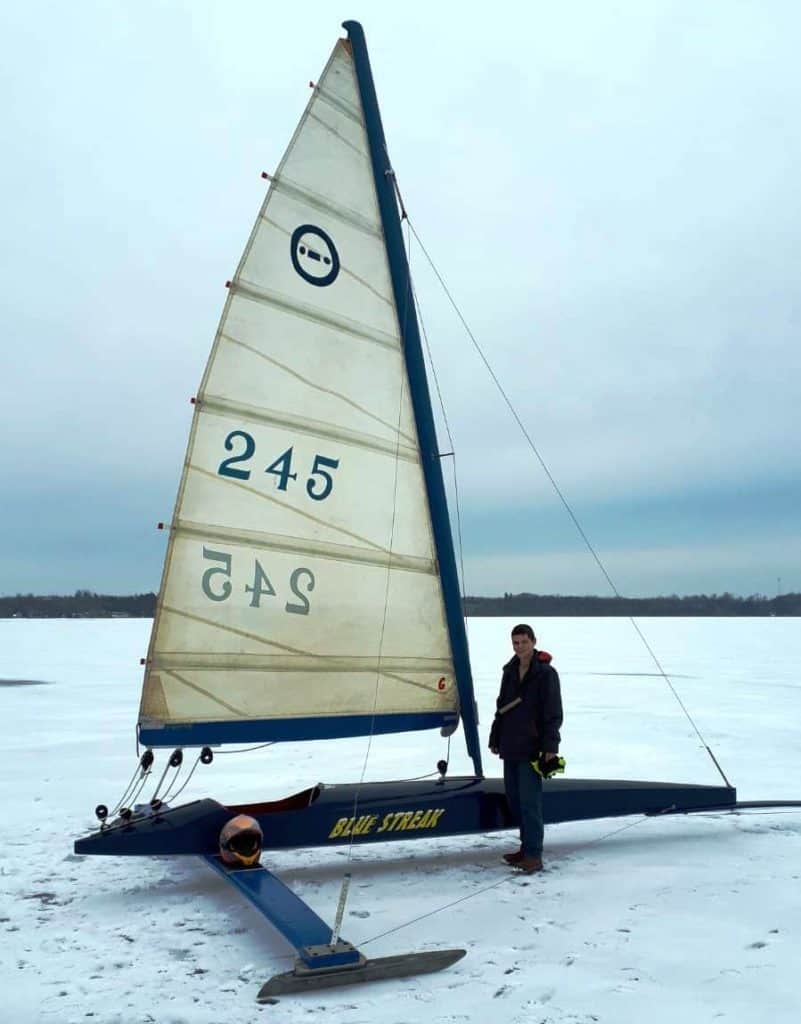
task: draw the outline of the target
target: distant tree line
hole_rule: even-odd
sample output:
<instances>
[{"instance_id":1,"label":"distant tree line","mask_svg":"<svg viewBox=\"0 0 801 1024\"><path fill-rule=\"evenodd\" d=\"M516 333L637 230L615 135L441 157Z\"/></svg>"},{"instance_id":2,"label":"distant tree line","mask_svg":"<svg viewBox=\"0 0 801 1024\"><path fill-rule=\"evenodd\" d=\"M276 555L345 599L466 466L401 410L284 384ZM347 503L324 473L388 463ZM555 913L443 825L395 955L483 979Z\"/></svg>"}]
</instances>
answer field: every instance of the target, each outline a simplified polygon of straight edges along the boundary
<instances>
[{"instance_id":1,"label":"distant tree line","mask_svg":"<svg viewBox=\"0 0 801 1024\"><path fill-rule=\"evenodd\" d=\"M505 593L503 597L465 597L463 601L464 613L469 616L502 616L518 618L552 616L689 616L801 616L801 593L790 593L771 598L759 594L743 597L726 593L722 594L641 598L520 594ZM87 590L79 590L68 596L20 594L0 598L0 617L43 618L68 618L153 617L157 596L153 593L124 596L101 595Z\"/></svg>"},{"instance_id":2,"label":"distant tree line","mask_svg":"<svg viewBox=\"0 0 801 1024\"><path fill-rule=\"evenodd\" d=\"M152 617L155 611L156 595L151 593L123 596L104 595L85 590L78 590L70 596L19 594L12 596L0 597L0 617L43 618L100 618L123 617Z\"/></svg>"},{"instance_id":3,"label":"distant tree line","mask_svg":"<svg viewBox=\"0 0 801 1024\"><path fill-rule=\"evenodd\" d=\"M677 617L710 616L801 616L801 593L790 593L771 598L759 594L742 597L727 593L722 594L639 598L518 594L505 593L503 597L489 598L468 596L463 599L465 614L469 616L506 616L510 617L561 616L673 616Z\"/></svg>"}]
</instances>

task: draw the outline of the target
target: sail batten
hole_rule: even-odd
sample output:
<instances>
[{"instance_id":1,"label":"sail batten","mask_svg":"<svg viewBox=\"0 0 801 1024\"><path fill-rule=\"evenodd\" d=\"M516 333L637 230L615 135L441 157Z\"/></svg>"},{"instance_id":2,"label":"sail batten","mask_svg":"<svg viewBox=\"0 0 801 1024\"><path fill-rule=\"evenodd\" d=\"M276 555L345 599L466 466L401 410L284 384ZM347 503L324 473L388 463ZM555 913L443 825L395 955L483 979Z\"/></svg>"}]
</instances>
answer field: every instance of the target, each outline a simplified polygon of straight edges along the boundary
<instances>
[{"instance_id":1,"label":"sail batten","mask_svg":"<svg viewBox=\"0 0 801 1024\"><path fill-rule=\"evenodd\" d=\"M413 446L414 438L409 434L397 429L397 425L389 422L366 407L342 392L319 383L299 373L291 367L246 342L231 335L223 334L220 339L227 343L239 346L246 351L300 382L303 386L321 394L330 395L372 421L384 428L394 432L399 438Z\"/></svg>"},{"instance_id":2,"label":"sail batten","mask_svg":"<svg viewBox=\"0 0 801 1024\"><path fill-rule=\"evenodd\" d=\"M324 558L342 562L352 562L432 575L437 573L436 561L378 549L361 548L332 543L314 542L308 538L300 539L289 536L226 528L210 524L202 524L179 520L172 528L177 534L197 537L266 550L291 552Z\"/></svg>"},{"instance_id":3,"label":"sail batten","mask_svg":"<svg viewBox=\"0 0 801 1024\"><path fill-rule=\"evenodd\" d=\"M378 552L385 552L391 550L365 536L332 522L326 522L323 518L295 508L273 495L261 492L257 488L233 481L224 485L229 489L238 491L252 497L258 505L270 504L276 510L280 510L286 514L286 518L293 521L301 519L311 524L315 524L340 538L346 537L373 548ZM215 474L199 466L188 464L185 479L187 483L193 482L190 477L197 477L217 483ZM393 560L387 559L386 564L394 568ZM384 564L382 563L368 563L364 564Z\"/></svg>"},{"instance_id":4,"label":"sail batten","mask_svg":"<svg viewBox=\"0 0 801 1024\"><path fill-rule=\"evenodd\" d=\"M316 96L321 99L328 105L332 107L349 118L354 122L361 125L362 121L360 112L348 104L341 98L334 95L318 85L314 88Z\"/></svg>"},{"instance_id":5,"label":"sail batten","mask_svg":"<svg viewBox=\"0 0 801 1024\"><path fill-rule=\"evenodd\" d=\"M329 327L336 331L345 332L361 339L398 351L400 346L397 336L374 328L367 324L323 310L308 303L292 299L279 293L238 278L230 283L230 293L284 310L298 316Z\"/></svg>"},{"instance_id":6,"label":"sail batten","mask_svg":"<svg viewBox=\"0 0 801 1024\"><path fill-rule=\"evenodd\" d=\"M276 175L271 178L272 188L279 191L311 208L335 218L379 239L383 238L380 224L371 222L360 216L357 212L333 202L307 188L302 188L282 176Z\"/></svg>"},{"instance_id":7,"label":"sail batten","mask_svg":"<svg viewBox=\"0 0 801 1024\"><path fill-rule=\"evenodd\" d=\"M268 670L292 672L312 670L316 672L348 672L372 674L379 672L394 676L418 672L434 675L449 671L449 662L444 660L404 658L377 658L358 655L346 656L320 654L296 655L290 657L285 655L253 654L235 656L200 652L163 652L155 658L152 666L153 670L186 668L213 669L240 668L244 671L257 671Z\"/></svg>"},{"instance_id":8,"label":"sail batten","mask_svg":"<svg viewBox=\"0 0 801 1024\"><path fill-rule=\"evenodd\" d=\"M402 459L417 462L419 458L418 450L400 442L400 438L394 442L345 428L341 426L287 413L278 413L269 409L250 406L242 402L234 402L225 398L206 393L197 399L196 404L200 410L208 413L235 417L252 422L259 422L291 429L318 437L332 439L352 446Z\"/></svg>"}]
</instances>

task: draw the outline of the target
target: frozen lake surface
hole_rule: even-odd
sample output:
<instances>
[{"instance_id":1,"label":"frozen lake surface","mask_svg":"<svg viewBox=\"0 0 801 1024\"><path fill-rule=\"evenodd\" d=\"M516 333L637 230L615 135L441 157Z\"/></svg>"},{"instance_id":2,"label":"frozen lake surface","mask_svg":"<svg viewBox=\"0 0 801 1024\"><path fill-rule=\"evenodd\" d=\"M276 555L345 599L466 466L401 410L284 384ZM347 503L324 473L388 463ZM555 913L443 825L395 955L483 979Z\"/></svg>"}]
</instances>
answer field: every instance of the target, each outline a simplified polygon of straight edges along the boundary
<instances>
[{"instance_id":1,"label":"frozen lake surface","mask_svg":"<svg viewBox=\"0 0 801 1024\"><path fill-rule=\"evenodd\" d=\"M801 941L801 810L606 820L549 827L546 837L547 872L530 878L515 877L500 858L516 844L512 833L355 847L349 869L354 874L342 934L372 957L430 948L463 946L469 955L439 975L283 998L277 1006L258 1007L254 998L264 979L291 966L292 957L280 936L199 860L78 858L71 841L94 826L94 804L116 804L135 768L134 728L149 620L0 620L3 656L0 666L0 830L0 980L4 1021L110 1024L231 1024L235 1021L302 1021L313 1011L343 1024L423 1021L573 1024L644 1022L795 1022L801 1019L798 958ZM801 799L801 627L798 619L642 619L639 625L741 799ZM717 783L721 780L688 720L627 619L572 619L535 621L540 647L552 652L562 679L566 716L562 742L570 776ZM218 755L211 766L198 768L180 800L210 795L223 802L274 799L313 784L414 777L432 772L448 746L436 733L381 737L365 739L274 746L249 753ZM348 851L317 849L270 854L269 865L326 920L333 920ZM509 619L473 619L467 624L485 746L501 665L510 656ZM450 774L470 772L460 731L450 741ZM485 772L500 775L499 763L485 750Z\"/></svg>"}]
</instances>

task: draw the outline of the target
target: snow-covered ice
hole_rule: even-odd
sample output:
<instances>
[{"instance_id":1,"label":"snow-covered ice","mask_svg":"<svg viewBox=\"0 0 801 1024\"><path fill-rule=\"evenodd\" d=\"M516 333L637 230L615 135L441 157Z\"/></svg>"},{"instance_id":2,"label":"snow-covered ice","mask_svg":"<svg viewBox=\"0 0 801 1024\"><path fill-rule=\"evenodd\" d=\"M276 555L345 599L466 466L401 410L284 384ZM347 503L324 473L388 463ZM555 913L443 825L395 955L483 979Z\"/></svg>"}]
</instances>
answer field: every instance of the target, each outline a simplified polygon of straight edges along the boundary
<instances>
[{"instance_id":1,"label":"snow-covered ice","mask_svg":"<svg viewBox=\"0 0 801 1024\"><path fill-rule=\"evenodd\" d=\"M500 860L515 838L502 834L354 847L343 936L372 956L463 945L469 954L453 968L436 975L284 998L275 1006L258 1007L254 998L263 980L291 966L292 955L279 935L198 859L78 858L71 841L94 826L93 805L117 802L135 767L134 727L149 621L0 620L0 733L2 805L0 866L0 1023L219 1024L264 1020L300 1021L317 1011L342 1024L426 1021L572 1024L797 1022L801 1017L801 810L606 820L549 827L546 839L547 872L530 878L514 877ZM700 730L743 799L801 799L801 630L796 619L650 619L639 623ZM571 776L717 783L720 779L692 727L626 619L544 619L534 624L562 676L566 713L563 748ZM275 746L245 754L228 754L197 770L181 799L210 795L225 802L278 798L318 781L358 782L365 764L366 739ZM326 920L333 920L348 851L317 849L269 854L269 865ZM374 738L364 774L369 781L430 773L448 745L438 734ZM473 619L468 628L485 744L502 660L509 654L509 619ZM469 772L460 732L451 740L450 773ZM485 751L486 774L498 774L499 764Z\"/></svg>"}]
</instances>

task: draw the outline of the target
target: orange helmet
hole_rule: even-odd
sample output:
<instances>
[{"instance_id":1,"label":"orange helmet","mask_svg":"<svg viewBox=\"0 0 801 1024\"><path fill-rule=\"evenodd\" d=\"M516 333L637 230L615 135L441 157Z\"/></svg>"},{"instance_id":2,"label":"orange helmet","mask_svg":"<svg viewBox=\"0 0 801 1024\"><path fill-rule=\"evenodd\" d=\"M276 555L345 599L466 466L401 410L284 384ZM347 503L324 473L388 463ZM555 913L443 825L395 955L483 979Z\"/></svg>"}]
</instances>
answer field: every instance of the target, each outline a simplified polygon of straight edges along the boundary
<instances>
[{"instance_id":1,"label":"orange helmet","mask_svg":"<svg viewBox=\"0 0 801 1024\"><path fill-rule=\"evenodd\" d=\"M247 815L241 814L229 820L222 829L219 838L220 856L227 865L251 867L258 862L261 853L263 836L262 830L257 820Z\"/></svg>"}]
</instances>

